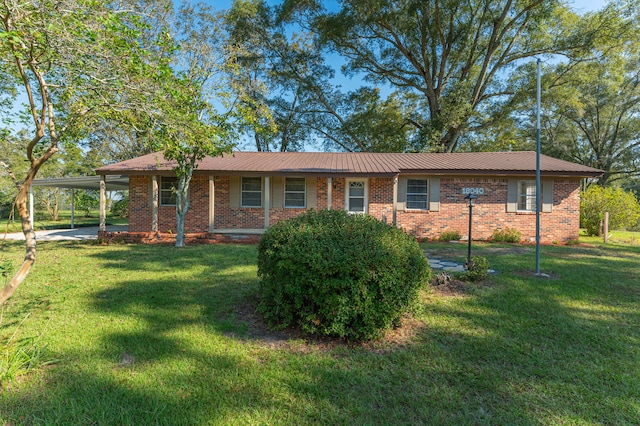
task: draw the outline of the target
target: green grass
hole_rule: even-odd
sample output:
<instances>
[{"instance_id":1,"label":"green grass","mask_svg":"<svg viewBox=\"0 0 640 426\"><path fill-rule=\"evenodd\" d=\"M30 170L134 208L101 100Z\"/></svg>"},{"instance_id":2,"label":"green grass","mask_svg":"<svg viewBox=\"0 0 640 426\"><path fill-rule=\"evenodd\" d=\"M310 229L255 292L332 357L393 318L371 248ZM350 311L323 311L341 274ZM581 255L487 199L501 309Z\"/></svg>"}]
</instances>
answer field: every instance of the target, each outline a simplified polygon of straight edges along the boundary
<instances>
[{"instance_id":1,"label":"green grass","mask_svg":"<svg viewBox=\"0 0 640 426\"><path fill-rule=\"evenodd\" d=\"M70 227L71 211L59 211L59 216L57 221L51 220L49 215L40 213L35 216L34 221L34 226L36 231L40 230L65 229ZM91 211L90 217L85 217L84 212L76 211L74 217L74 227L99 226L99 211ZM11 220L4 218L0 220L0 237L5 231L9 233L22 232L21 224L19 218L15 218ZM124 225L128 224L128 218L116 217L107 212L106 220L108 225Z\"/></svg>"},{"instance_id":2,"label":"green grass","mask_svg":"<svg viewBox=\"0 0 640 426\"><path fill-rule=\"evenodd\" d=\"M9 383L0 396L0 424L155 424L178 425L223 424L511 424L534 425L563 424L639 424L640 404L640 246L609 245L554 247L542 247L542 271L553 275L550 279L533 278L534 247L475 243L472 254L487 257L490 267L500 271L481 284L471 284L446 294L436 290L425 294L418 317L388 339L363 346L301 338L292 332L278 333L265 331L253 309L258 287L255 246L235 245L196 246L179 249L170 246L100 245L78 243L40 242L38 263L5 310L2 334L12 332L29 311L32 316L19 327L22 337L38 336L47 347L46 357L57 361ZM442 258L460 260L466 257L466 244L430 243L423 247ZM20 259L23 247L14 242L4 244L0 255Z\"/></svg>"},{"instance_id":3,"label":"green grass","mask_svg":"<svg viewBox=\"0 0 640 426\"><path fill-rule=\"evenodd\" d=\"M613 230L615 231L610 231L609 236L609 240L610 242L636 245L640 245L640 232L627 231L621 230Z\"/></svg>"}]
</instances>

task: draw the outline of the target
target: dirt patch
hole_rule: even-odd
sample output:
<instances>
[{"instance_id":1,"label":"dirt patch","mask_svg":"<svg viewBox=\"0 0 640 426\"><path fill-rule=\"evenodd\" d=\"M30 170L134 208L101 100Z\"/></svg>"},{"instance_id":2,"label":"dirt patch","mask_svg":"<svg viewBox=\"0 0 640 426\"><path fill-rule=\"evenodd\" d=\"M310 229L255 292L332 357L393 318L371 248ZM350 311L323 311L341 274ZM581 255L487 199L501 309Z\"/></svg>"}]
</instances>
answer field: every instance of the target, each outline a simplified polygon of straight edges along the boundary
<instances>
[{"instance_id":1,"label":"dirt patch","mask_svg":"<svg viewBox=\"0 0 640 426\"><path fill-rule=\"evenodd\" d=\"M459 280L452 279L446 283L434 286L429 287L433 290L433 293L439 296L451 297L456 296L462 296L467 295L470 291L470 284Z\"/></svg>"},{"instance_id":2,"label":"dirt patch","mask_svg":"<svg viewBox=\"0 0 640 426\"><path fill-rule=\"evenodd\" d=\"M338 338L312 336L295 327L290 327L283 330L273 330L268 327L262 316L257 310L257 299L248 300L235 311L237 320L247 325L247 333L242 338L273 349L284 349L298 353L306 353L316 351L329 351L338 347L359 347L376 352L385 351L392 347L402 346L412 341L420 329L424 326L424 322L409 315L402 318L400 326L386 332L383 338L367 342L351 342ZM227 334L235 337L239 337L232 333Z\"/></svg>"}]
</instances>

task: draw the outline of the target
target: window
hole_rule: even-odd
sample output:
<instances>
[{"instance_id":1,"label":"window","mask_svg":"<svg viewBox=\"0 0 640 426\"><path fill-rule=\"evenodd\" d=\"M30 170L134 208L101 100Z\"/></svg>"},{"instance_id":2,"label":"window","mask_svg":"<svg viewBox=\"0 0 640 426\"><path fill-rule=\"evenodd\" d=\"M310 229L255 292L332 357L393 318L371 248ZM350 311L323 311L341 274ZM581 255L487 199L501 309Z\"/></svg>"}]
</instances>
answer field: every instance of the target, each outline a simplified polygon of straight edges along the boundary
<instances>
[{"instance_id":1,"label":"window","mask_svg":"<svg viewBox=\"0 0 640 426\"><path fill-rule=\"evenodd\" d=\"M306 182L305 178L285 178L284 206L288 208L305 208L306 192Z\"/></svg>"},{"instance_id":2,"label":"window","mask_svg":"<svg viewBox=\"0 0 640 426\"><path fill-rule=\"evenodd\" d=\"M347 195L346 193L347 201L347 211L351 213L366 213L367 197L367 193L366 180L347 180Z\"/></svg>"},{"instance_id":3,"label":"window","mask_svg":"<svg viewBox=\"0 0 640 426\"><path fill-rule=\"evenodd\" d=\"M242 207L262 207L262 177L242 177L241 192L241 203Z\"/></svg>"},{"instance_id":4,"label":"window","mask_svg":"<svg viewBox=\"0 0 640 426\"><path fill-rule=\"evenodd\" d=\"M411 209L428 210L428 184L427 179L407 179L406 194L406 208Z\"/></svg>"},{"instance_id":5,"label":"window","mask_svg":"<svg viewBox=\"0 0 640 426\"><path fill-rule=\"evenodd\" d=\"M169 177L161 176L160 179L159 191L160 201L160 205L176 205L176 191L178 183L176 177Z\"/></svg>"},{"instance_id":6,"label":"window","mask_svg":"<svg viewBox=\"0 0 640 426\"><path fill-rule=\"evenodd\" d=\"M517 206L518 211L535 211L536 197L536 180L526 180L524 181L518 181L518 185Z\"/></svg>"}]
</instances>

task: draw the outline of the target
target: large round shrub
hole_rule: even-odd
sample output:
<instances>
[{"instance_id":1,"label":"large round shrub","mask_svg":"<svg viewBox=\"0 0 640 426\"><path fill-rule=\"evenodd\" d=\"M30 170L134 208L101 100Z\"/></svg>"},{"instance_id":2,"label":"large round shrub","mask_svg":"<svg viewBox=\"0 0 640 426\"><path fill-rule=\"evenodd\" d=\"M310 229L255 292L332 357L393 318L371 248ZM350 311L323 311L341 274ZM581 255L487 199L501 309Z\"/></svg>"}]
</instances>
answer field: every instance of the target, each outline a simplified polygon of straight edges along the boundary
<instances>
[{"instance_id":1,"label":"large round shrub","mask_svg":"<svg viewBox=\"0 0 640 426\"><path fill-rule=\"evenodd\" d=\"M601 230L600 226L604 218L604 212L610 212L609 229L622 229L636 225L640 217L640 203L633 192L627 192L620 188L616 188L610 187L604 188L598 185L593 185L581 194L581 226L586 229L588 235L600 235Z\"/></svg>"},{"instance_id":2,"label":"large round shrub","mask_svg":"<svg viewBox=\"0 0 640 426\"><path fill-rule=\"evenodd\" d=\"M381 222L367 215L351 215L343 211L331 210L316 211L312 210L295 218L280 222L266 231L259 244L258 274L261 279L260 291L261 295L260 308L268 324L273 327L280 328L297 325L307 332L320 335L337 336L351 340L367 340L377 337L385 330L398 323L401 317L416 299L420 288L430 280L430 270L427 259L415 239L399 229Z\"/></svg>"}]
</instances>

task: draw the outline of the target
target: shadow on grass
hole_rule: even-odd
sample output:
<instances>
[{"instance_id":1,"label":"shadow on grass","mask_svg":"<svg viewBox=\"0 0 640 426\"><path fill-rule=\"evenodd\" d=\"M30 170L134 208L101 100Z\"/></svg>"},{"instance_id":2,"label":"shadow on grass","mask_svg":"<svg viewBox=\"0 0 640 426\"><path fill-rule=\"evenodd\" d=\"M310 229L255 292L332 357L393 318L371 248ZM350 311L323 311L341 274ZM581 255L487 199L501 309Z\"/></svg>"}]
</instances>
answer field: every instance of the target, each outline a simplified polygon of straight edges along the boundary
<instances>
[{"instance_id":1,"label":"shadow on grass","mask_svg":"<svg viewBox=\"0 0 640 426\"><path fill-rule=\"evenodd\" d=\"M95 340L85 348L77 346L58 357L66 361L43 373L31 386L18 388L0 398L0 420L13 423L176 424L304 424L467 424L632 423L637 420L639 341L638 293L620 294L616 289L593 283L623 267L639 267L626 264L599 263L598 257L585 253L584 259L568 259L549 253L549 266L561 271L559 279L544 281L512 275L531 261L518 254L490 258L502 272L494 285L471 292L464 297L446 299L430 294L425 301L421 324L413 338L400 344L382 341L367 346L336 344L326 348L298 338L275 347L238 316L238 310L253 306L257 289L254 246L225 246L178 249L170 247L128 246L97 249L86 259L98 262L104 283L88 293L82 327L96 327ZM584 278L568 278L590 267ZM620 282L621 288L634 288L630 282Z\"/></svg>"}]
</instances>

